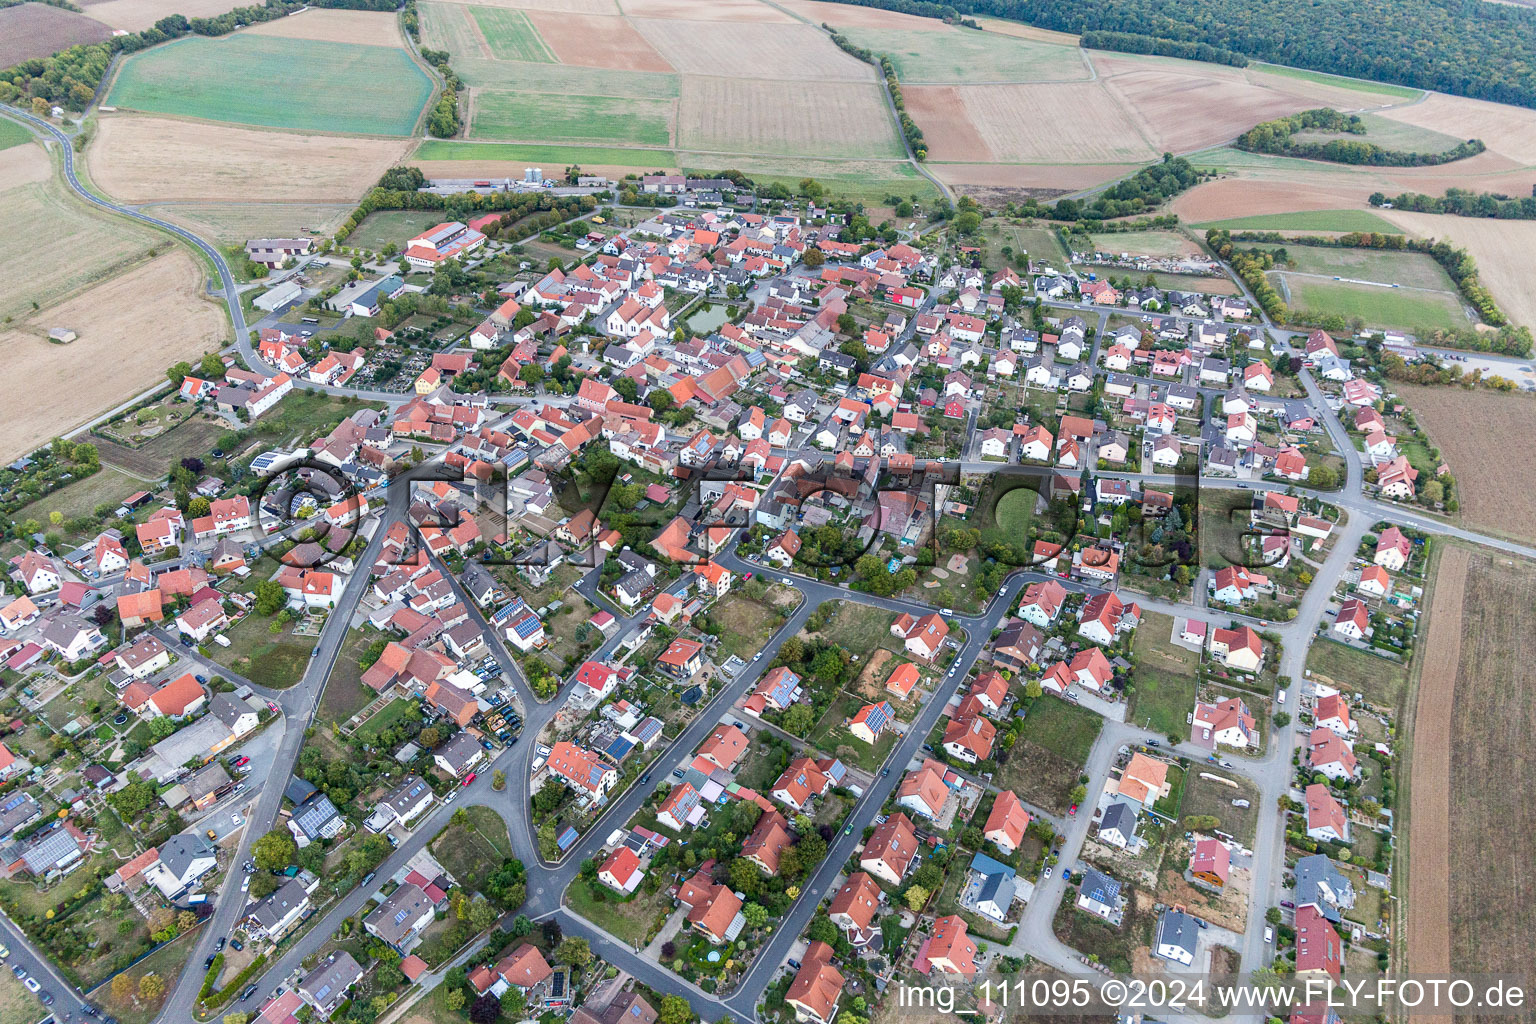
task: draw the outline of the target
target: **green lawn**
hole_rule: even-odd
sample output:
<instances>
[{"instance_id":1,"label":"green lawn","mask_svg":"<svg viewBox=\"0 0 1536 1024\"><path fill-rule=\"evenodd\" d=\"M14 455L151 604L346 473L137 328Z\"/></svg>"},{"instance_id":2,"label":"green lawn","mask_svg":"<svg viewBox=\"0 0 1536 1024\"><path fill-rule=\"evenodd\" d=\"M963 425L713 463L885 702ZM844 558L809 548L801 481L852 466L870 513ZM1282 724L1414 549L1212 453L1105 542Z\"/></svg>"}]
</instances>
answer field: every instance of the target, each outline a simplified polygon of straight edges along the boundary
<instances>
[{"instance_id":1,"label":"green lawn","mask_svg":"<svg viewBox=\"0 0 1536 1024\"><path fill-rule=\"evenodd\" d=\"M1361 692L1371 703L1396 708L1400 706L1408 680L1408 669L1405 665L1326 639L1318 639L1309 648L1306 667L1316 679L1347 692Z\"/></svg>"},{"instance_id":2,"label":"green lawn","mask_svg":"<svg viewBox=\"0 0 1536 1024\"><path fill-rule=\"evenodd\" d=\"M14 518L18 523L35 518L45 531L52 529L49 519L51 511L60 511L66 520L92 516L96 506L112 502L120 502L136 491L148 489L147 484L113 468L105 466L84 479L74 481L18 510Z\"/></svg>"},{"instance_id":3,"label":"green lawn","mask_svg":"<svg viewBox=\"0 0 1536 1024\"><path fill-rule=\"evenodd\" d=\"M669 149L636 149L508 143L480 143L451 140L426 140L418 147L413 156L418 161L481 160L504 161L515 164L534 162L550 166L574 164L615 166L642 169L661 169L677 167L677 154Z\"/></svg>"},{"instance_id":4,"label":"green lawn","mask_svg":"<svg viewBox=\"0 0 1536 1024\"><path fill-rule=\"evenodd\" d=\"M1415 99L1422 95L1422 91L1417 89L1283 66L1264 63L1254 63L1249 66L1261 72L1306 80L1334 87L1407 99Z\"/></svg>"},{"instance_id":5,"label":"green lawn","mask_svg":"<svg viewBox=\"0 0 1536 1024\"><path fill-rule=\"evenodd\" d=\"M141 111L293 130L404 136L411 133L432 90L432 82L403 49L234 33L224 38L188 37L131 55L122 65L108 98L108 104Z\"/></svg>"},{"instance_id":6,"label":"green lawn","mask_svg":"<svg viewBox=\"0 0 1536 1024\"><path fill-rule=\"evenodd\" d=\"M406 240L441 222L441 211L384 211L370 214L347 236L346 245L379 251L392 242L403 248Z\"/></svg>"},{"instance_id":7,"label":"green lawn","mask_svg":"<svg viewBox=\"0 0 1536 1024\"><path fill-rule=\"evenodd\" d=\"M1183 816L1208 815L1216 817L1219 822L1218 828L1233 835L1246 845L1251 845L1254 839L1261 801L1259 792L1253 784L1242 777L1212 771L1214 766L1204 764L1192 768L1186 781L1181 811ZM1232 781L1235 787L1203 776L1213 774ZM1247 808L1235 807L1231 801L1235 799L1245 799L1250 803Z\"/></svg>"},{"instance_id":8,"label":"green lawn","mask_svg":"<svg viewBox=\"0 0 1536 1024\"><path fill-rule=\"evenodd\" d=\"M1133 646L1133 654L1137 663L1132 684L1136 690L1131 696L1129 720L1164 735L1178 736L1182 740L1189 735L1185 717L1192 711L1196 697L1199 656L1193 652L1170 643L1173 617L1148 611L1136 631Z\"/></svg>"},{"instance_id":9,"label":"green lawn","mask_svg":"<svg viewBox=\"0 0 1536 1024\"><path fill-rule=\"evenodd\" d=\"M492 872L499 868L502 860L511 856L506 824L496 812L484 806L465 808L470 820L467 825L450 824L431 845L433 852L445 868L461 886L471 892L478 891Z\"/></svg>"},{"instance_id":10,"label":"green lawn","mask_svg":"<svg viewBox=\"0 0 1536 1024\"><path fill-rule=\"evenodd\" d=\"M625 99L597 96L556 97L540 93L519 93L485 90L476 95L470 134L472 138L547 140L645 146L666 146L671 142L669 122L672 101L648 99Z\"/></svg>"},{"instance_id":11,"label":"green lawn","mask_svg":"<svg viewBox=\"0 0 1536 1024\"><path fill-rule=\"evenodd\" d=\"M935 84L1087 80L1088 73L1075 47L997 33L941 27L937 24L930 30L845 27L839 30L858 45L889 56L896 66L901 84Z\"/></svg>"},{"instance_id":12,"label":"green lawn","mask_svg":"<svg viewBox=\"0 0 1536 1024\"><path fill-rule=\"evenodd\" d=\"M1289 288L1289 304L1291 308L1315 316L1338 314L1348 319L1359 318L1369 326L1402 328L1412 330L1431 328L1451 329L1470 325L1457 296L1450 292L1424 292L1282 275L1270 274L1272 278L1283 277Z\"/></svg>"},{"instance_id":13,"label":"green lawn","mask_svg":"<svg viewBox=\"0 0 1536 1024\"><path fill-rule=\"evenodd\" d=\"M1303 211L1289 213L1251 216L1203 223L1195 226L1200 229L1221 228L1232 230L1301 231L1370 232L1401 233L1401 229L1375 213L1365 210L1339 210Z\"/></svg>"},{"instance_id":14,"label":"green lawn","mask_svg":"<svg viewBox=\"0 0 1536 1024\"><path fill-rule=\"evenodd\" d=\"M869 702L855 696L847 696L833 702L807 738L807 742L820 750L867 772L874 772L882 765L898 739L896 732L890 728L883 732L876 743L872 745L854 737L842 723Z\"/></svg>"},{"instance_id":15,"label":"green lawn","mask_svg":"<svg viewBox=\"0 0 1536 1024\"><path fill-rule=\"evenodd\" d=\"M1030 708L1020 737L1080 766L1085 763L1089 753L1102 728L1102 719L1096 714L1068 701L1046 696L1034 701Z\"/></svg>"},{"instance_id":16,"label":"green lawn","mask_svg":"<svg viewBox=\"0 0 1536 1024\"><path fill-rule=\"evenodd\" d=\"M359 726L353 734L357 740L367 745L371 745L379 735L401 721L417 713L417 704L411 700L400 698L391 702L375 713Z\"/></svg>"},{"instance_id":17,"label":"green lawn","mask_svg":"<svg viewBox=\"0 0 1536 1024\"><path fill-rule=\"evenodd\" d=\"M232 642L228 649L212 643L208 646L209 656L257 684L274 688L286 688L299 682L305 672L316 637L294 637L289 626L277 635L269 633L269 625L273 620L251 614L223 633Z\"/></svg>"},{"instance_id":18,"label":"green lawn","mask_svg":"<svg viewBox=\"0 0 1536 1024\"><path fill-rule=\"evenodd\" d=\"M469 9L495 57L500 60L556 63L556 58L523 11L489 7L473 6Z\"/></svg>"},{"instance_id":19,"label":"green lawn","mask_svg":"<svg viewBox=\"0 0 1536 1024\"><path fill-rule=\"evenodd\" d=\"M721 624L723 630L720 649L722 658L732 655L747 660L762 649L768 640L784 621L784 614L766 603L749 597L744 591L731 591L710 612L711 617Z\"/></svg>"},{"instance_id":20,"label":"green lawn","mask_svg":"<svg viewBox=\"0 0 1536 1024\"><path fill-rule=\"evenodd\" d=\"M1116 252L1145 253L1151 255L1176 256L1189 253L1191 249L1191 242L1182 235L1171 231L1152 230L1093 235L1093 242L1096 249L1106 252Z\"/></svg>"},{"instance_id":21,"label":"green lawn","mask_svg":"<svg viewBox=\"0 0 1536 1024\"><path fill-rule=\"evenodd\" d=\"M627 899L597 882L590 883L578 876L565 890L564 901L576 914L594 923L633 946L643 945L650 939L671 911L670 903L660 892L648 894L641 889Z\"/></svg>"},{"instance_id":22,"label":"green lawn","mask_svg":"<svg viewBox=\"0 0 1536 1024\"><path fill-rule=\"evenodd\" d=\"M1385 251L1288 244L1284 247L1288 261L1283 271L1395 285L1405 288L1428 289L1450 292L1456 287L1446 273L1430 256L1421 253ZM1257 248L1271 250L1281 247L1265 244Z\"/></svg>"}]
</instances>

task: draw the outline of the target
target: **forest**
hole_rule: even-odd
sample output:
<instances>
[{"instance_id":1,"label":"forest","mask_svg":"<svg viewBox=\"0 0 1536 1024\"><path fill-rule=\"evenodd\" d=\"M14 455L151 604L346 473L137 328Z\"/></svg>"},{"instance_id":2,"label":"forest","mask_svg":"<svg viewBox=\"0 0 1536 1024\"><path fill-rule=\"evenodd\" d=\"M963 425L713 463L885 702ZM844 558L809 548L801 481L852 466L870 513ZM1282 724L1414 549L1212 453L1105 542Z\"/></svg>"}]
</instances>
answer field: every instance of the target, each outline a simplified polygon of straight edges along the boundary
<instances>
[{"instance_id":1,"label":"forest","mask_svg":"<svg viewBox=\"0 0 1536 1024\"><path fill-rule=\"evenodd\" d=\"M1294 137L1297 132L1310 131L1364 135L1368 127L1359 115L1341 113L1330 108L1319 108L1260 123L1240 136L1234 143L1235 147L1246 151L1358 165L1389 166L1426 166L1442 164L1476 155L1487 148L1480 139L1471 139L1443 152L1422 153L1388 149L1368 141L1349 139L1297 142Z\"/></svg>"},{"instance_id":2,"label":"forest","mask_svg":"<svg viewBox=\"0 0 1536 1024\"><path fill-rule=\"evenodd\" d=\"M912 0L836 0L845 3L960 21L967 15L996 16L1069 33L1102 32L1138 35L1153 40L1203 44L1265 62L1536 108L1536 9L1506 4L1449 0L1368 0L1322 7L1308 0L1111 0L1091 6L1067 0L953 0L948 5Z\"/></svg>"}]
</instances>

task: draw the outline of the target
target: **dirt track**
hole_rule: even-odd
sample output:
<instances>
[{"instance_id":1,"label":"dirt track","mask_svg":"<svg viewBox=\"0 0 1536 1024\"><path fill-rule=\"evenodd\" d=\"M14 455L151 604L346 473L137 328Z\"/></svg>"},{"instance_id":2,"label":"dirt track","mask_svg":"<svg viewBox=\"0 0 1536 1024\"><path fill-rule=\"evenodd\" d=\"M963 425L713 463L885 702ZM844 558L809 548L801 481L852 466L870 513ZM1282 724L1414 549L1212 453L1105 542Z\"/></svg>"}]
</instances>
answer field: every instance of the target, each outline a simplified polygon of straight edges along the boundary
<instances>
[{"instance_id":1,"label":"dirt track","mask_svg":"<svg viewBox=\"0 0 1536 1024\"><path fill-rule=\"evenodd\" d=\"M1407 941L1409 971L1415 974L1443 973L1451 969L1451 946L1449 913L1452 716L1461 643L1463 601L1471 553L1462 547L1447 547L1442 553L1423 650L1425 654L1413 724L1413 758L1411 782Z\"/></svg>"}]
</instances>

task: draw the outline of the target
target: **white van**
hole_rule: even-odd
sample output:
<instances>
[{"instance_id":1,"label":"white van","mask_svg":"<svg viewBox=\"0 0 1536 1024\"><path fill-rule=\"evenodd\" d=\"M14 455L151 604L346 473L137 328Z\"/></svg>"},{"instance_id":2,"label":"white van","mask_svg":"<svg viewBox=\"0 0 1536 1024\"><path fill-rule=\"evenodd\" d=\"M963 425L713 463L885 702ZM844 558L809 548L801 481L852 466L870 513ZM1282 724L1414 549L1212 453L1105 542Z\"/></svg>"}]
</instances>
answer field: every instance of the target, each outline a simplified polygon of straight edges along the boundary
<instances>
[{"instance_id":1,"label":"white van","mask_svg":"<svg viewBox=\"0 0 1536 1024\"><path fill-rule=\"evenodd\" d=\"M1277 691L1276 698L1276 703L1279 705L1285 705L1287 698L1287 690L1282 688Z\"/></svg>"}]
</instances>

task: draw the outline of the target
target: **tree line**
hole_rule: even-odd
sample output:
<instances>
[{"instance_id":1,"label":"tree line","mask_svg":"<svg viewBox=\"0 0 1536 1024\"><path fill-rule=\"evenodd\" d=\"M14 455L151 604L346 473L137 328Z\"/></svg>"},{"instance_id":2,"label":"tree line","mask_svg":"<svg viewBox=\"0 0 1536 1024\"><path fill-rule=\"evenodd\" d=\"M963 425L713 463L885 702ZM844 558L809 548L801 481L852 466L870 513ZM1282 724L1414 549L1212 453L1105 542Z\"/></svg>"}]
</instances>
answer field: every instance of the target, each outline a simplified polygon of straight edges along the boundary
<instances>
[{"instance_id":1,"label":"tree line","mask_svg":"<svg viewBox=\"0 0 1536 1024\"><path fill-rule=\"evenodd\" d=\"M1091 6L1071 0L953 0L952 4L923 3L918 0L836 0L857 5L958 21L966 15L996 16L1074 34L1100 31L1140 36L1159 41L1200 44L1239 53L1255 60L1536 108L1536 10L1495 3L1460 3L1455 0L1366 0L1327 7L1326 31L1320 30L1316 6L1309 0L1276 0L1258 5L1247 0L1112 0Z\"/></svg>"},{"instance_id":2,"label":"tree line","mask_svg":"<svg viewBox=\"0 0 1536 1024\"><path fill-rule=\"evenodd\" d=\"M1419 212L1499 219L1536 219L1536 186L1533 186L1533 196L1516 198L1496 193L1475 192L1457 188L1449 188L1443 196L1437 197L1421 193L1401 193L1393 198L1378 191L1368 198L1372 206L1393 208Z\"/></svg>"},{"instance_id":3,"label":"tree line","mask_svg":"<svg viewBox=\"0 0 1536 1024\"><path fill-rule=\"evenodd\" d=\"M1341 113L1331 108L1318 108L1260 123L1238 137L1235 147L1246 151L1358 165L1389 166L1425 166L1443 164L1477 155L1487 148L1480 139L1468 139L1447 151L1424 153L1390 149L1368 141L1343 139L1297 142L1293 136L1300 131L1315 131L1364 135L1367 131L1366 123L1359 115Z\"/></svg>"},{"instance_id":4,"label":"tree line","mask_svg":"<svg viewBox=\"0 0 1536 1024\"><path fill-rule=\"evenodd\" d=\"M157 20L152 27L99 43L76 45L46 57L27 60L0 72L0 102L14 104L24 99L38 99L73 110L82 110L88 106L115 54L131 53L188 35L225 36L239 27L275 20L307 7L389 12L399 8L396 0L268 0L264 5L240 7L212 18L188 18L177 13ZM73 10L73 5L58 4Z\"/></svg>"},{"instance_id":5,"label":"tree line","mask_svg":"<svg viewBox=\"0 0 1536 1024\"><path fill-rule=\"evenodd\" d=\"M1092 30L1081 33L1080 44L1083 48L1173 57L1246 68L1250 61L1242 53L1205 43L1151 37L1136 33Z\"/></svg>"}]
</instances>

